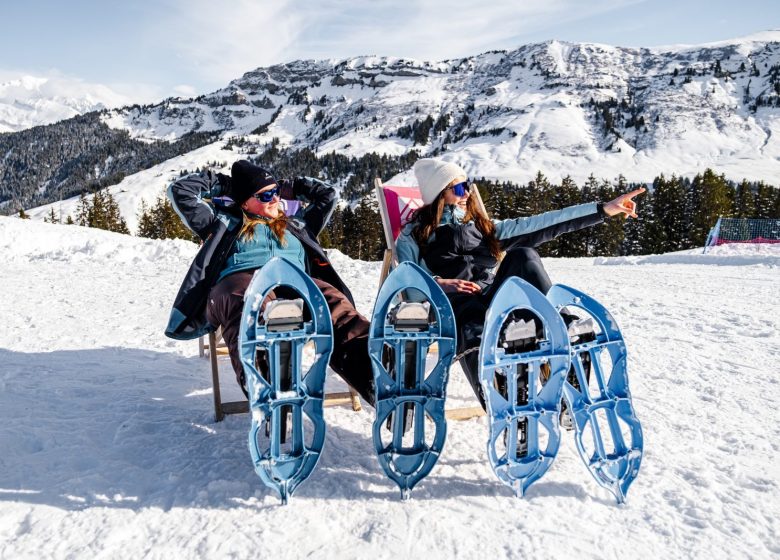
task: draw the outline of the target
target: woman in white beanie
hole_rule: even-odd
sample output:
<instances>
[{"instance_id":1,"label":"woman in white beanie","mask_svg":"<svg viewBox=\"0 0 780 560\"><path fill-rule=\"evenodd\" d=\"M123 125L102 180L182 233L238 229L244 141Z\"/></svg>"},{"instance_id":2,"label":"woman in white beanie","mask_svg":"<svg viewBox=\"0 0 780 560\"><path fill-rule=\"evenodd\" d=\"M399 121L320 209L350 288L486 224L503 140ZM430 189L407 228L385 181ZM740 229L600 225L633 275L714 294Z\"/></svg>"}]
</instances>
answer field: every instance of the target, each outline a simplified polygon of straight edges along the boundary
<instances>
[{"instance_id":1,"label":"woman in white beanie","mask_svg":"<svg viewBox=\"0 0 780 560\"><path fill-rule=\"evenodd\" d=\"M636 203L631 199L645 191L644 187L623 195L607 203L587 203L533 216L502 220L492 220L483 212L470 194L473 187L463 169L456 164L434 159L421 159L416 162L414 169L424 204L403 228L396 245L399 261L411 261L421 266L433 275L450 299L458 326L458 351L462 352L478 344L486 312L497 289L508 276L517 276L529 282L543 293L547 293L552 285L535 248L559 235L602 223L606 217L622 214L636 218ZM475 392L484 406L475 363L464 369ZM493 271L500 260L501 264L494 275ZM500 259L501 251L506 251L505 258ZM471 353L472 361L476 359L476 353Z\"/></svg>"}]
</instances>

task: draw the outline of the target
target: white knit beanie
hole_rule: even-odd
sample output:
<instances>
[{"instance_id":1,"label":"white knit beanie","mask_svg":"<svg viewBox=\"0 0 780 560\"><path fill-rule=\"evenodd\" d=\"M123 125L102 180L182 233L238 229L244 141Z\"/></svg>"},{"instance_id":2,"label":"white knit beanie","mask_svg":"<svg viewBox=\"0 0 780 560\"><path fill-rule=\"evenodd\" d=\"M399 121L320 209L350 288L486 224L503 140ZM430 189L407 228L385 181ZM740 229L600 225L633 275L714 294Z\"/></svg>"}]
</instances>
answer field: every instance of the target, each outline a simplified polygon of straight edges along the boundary
<instances>
[{"instance_id":1,"label":"white knit beanie","mask_svg":"<svg viewBox=\"0 0 780 560\"><path fill-rule=\"evenodd\" d=\"M423 201L425 205L431 204L439 194L455 179L459 177L467 177L466 173L458 164L428 158L418 160L413 167Z\"/></svg>"}]
</instances>

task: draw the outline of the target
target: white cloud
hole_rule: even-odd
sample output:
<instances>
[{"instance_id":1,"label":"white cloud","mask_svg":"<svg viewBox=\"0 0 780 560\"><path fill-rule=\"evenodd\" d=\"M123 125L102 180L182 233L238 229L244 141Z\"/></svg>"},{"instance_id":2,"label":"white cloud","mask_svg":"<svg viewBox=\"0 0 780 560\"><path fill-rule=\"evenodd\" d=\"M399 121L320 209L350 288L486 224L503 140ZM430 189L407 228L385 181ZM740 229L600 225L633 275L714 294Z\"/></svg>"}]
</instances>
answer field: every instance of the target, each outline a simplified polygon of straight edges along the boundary
<instances>
[{"instance_id":1,"label":"white cloud","mask_svg":"<svg viewBox=\"0 0 780 560\"><path fill-rule=\"evenodd\" d=\"M433 61L470 55L496 48L512 49L527 41L527 36L569 21L574 21L645 0L593 0L584 3L578 0L493 0L488 4L471 0L378 0L362 2L355 0L231 0L162 0L152 17L146 17L135 33L137 49L149 54L148 75L159 77L163 73L171 79L157 84L120 82L92 83L52 70L32 72L0 69L0 83L25 75L39 76L52 80L45 89L75 98L87 91L107 106L155 102L169 95L188 97L219 87L255 68L299 59L348 57L368 54L411 57Z\"/></svg>"},{"instance_id":2,"label":"white cloud","mask_svg":"<svg viewBox=\"0 0 780 560\"><path fill-rule=\"evenodd\" d=\"M173 95L179 97L190 98L194 97L198 95L198 91L193 86L185 84L181 84L173 87Z\"/></svg>"},{"instance_id":3,"label":"white cloud","mask_svg":"<svg viewBox=\"0 0 780 560\"><path fill-rule=\"evenodd\" d=\"M487 3L470 0L419 0L405 3L386 2L397 9L377 22L356 20L363 25L355 25L348 33L319 37L317 42L323 51L338 49L343 56L362 54L394 54L430 60L438 60L473 54L496 48L512 49L521 45L528 37L568 22L581 20L600 13L639 3L645 0L593 0L589 2L570 0L493 0ZM343 0L327 0L318 4L318 16L325 20L333 5L344 4ZM377 3L365 4L374 9ZM565 38L552 35L546 38Z\"/></svg>"},{"instance_id":4,"label":"white cloud","mask_svg":"<svg viewBox=\"0 0 780 560\"><path fill-rule=\"evenodd\" d=\"M361 2L356 0L228 0L221 2L206 0L167 0L167 7L147 31L152 41L171 49L180 60L203 79L212 83L224 83L258 67L305 58L335 58L372 54L438 60L474 54L496 48L515 48L524 42L528 36L556 26L645 1L637 0L496 0L487 3L470 0L378 0Z\"/></svg>"},{"instance_id":5,"label":"white cloud","mask_svg":"<svg viewBox=\"0 0 780 560\"><path fill-rule=\"evenodd\" d=\"M160 11L160 18L147 29L152 38L171 50L181 63L194 69L206 80L226 81L239 77L244 73L257 67L290 60L289 52L291 45L295 44L303 30L301 23L303 17L290 0L255 1L251 0L226 0L218 3L208 0L168 0L168 9Z\"/></svg>"}]
</instances>

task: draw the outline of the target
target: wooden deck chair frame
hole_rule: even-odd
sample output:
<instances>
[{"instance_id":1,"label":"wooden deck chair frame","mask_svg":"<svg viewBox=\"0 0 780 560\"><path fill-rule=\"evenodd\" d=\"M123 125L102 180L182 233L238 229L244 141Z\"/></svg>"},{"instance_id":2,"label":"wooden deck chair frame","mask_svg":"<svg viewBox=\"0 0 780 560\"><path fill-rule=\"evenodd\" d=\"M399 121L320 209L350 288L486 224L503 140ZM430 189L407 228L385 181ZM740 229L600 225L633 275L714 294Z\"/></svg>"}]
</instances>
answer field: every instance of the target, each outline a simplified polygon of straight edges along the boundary
<instances>
[{"instance_id":1,"label":"wooden deck chair frame","mask_svg":"<svg viewBox=\"0 0 780 560\"><path fill-rule=\"evenodd\" d=\"M209 333L207 344L204 340L204 336L199 339L199 353L201 357L209 356L212 378L213 399L216 423L222 421L226 415L248 413L249 407L247 400L223 402L221 398L221 393L219 371L219 356L228 356L228 350L221 336L221 328L216 331ZM362 410L362 406L360 402L358 393L350 386L349 391L325 393L324 406L332 406L349 404L355 412Z\"/></svg>"},{"instance_id":2,"label":"wooden deck chair frame","mask_svg":"<svg viewBox=\"0 0 780 560\"><path fill-rule=\"evenodd\" d=\"M383 183L380 178L375 178L375 193L378 200L379 207L386 243L380 277L380 286L388 276L393 267L397 265L398 261L395 243L396 236L393 229ZM475 407L468 407L449 409L445 411L446 418L456 420L465 420L486 415L485 412L480 406ZM477 203L484 213L485 208L479 193L475 188L472 192L471 196L475 196ZM407 211L413 210L414 204L410 202L407 205ZM417 188L415 187L405 187L408 188Z\"/></svg>"}]
</instances>

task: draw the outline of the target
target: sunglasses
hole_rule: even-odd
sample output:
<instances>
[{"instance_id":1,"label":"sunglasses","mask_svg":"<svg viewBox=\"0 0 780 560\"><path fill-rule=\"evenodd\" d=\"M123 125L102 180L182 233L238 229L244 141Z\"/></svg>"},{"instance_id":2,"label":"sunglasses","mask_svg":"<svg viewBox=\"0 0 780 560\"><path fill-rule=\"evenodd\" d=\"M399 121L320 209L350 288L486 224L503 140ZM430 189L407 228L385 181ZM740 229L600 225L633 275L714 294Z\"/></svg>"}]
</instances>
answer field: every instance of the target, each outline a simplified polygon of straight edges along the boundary
<instances>
[{"instance_id":1,"label":"sunglasses","mask_svg":"<svg viewBox=\"0 0 780 560\"><path fill-rule=\"evenodd\" d=\"M455 196L461 197L465 195L470 192L470 185L469 181L463 181L447 188L452 191Z\"/></svg>"},{"instance_id":2,"label":"sunglasses","mask_svg":"<svg viewBox=\"0 0 780 560\"><path fill-rule=\"evenodd\" d=\"M280 187L278 185L273 188L267 191L255 193L252 197L263 203L268 203L272 201L274 197L279 195L280 191Z\"/></svg>"}]
</instances>

